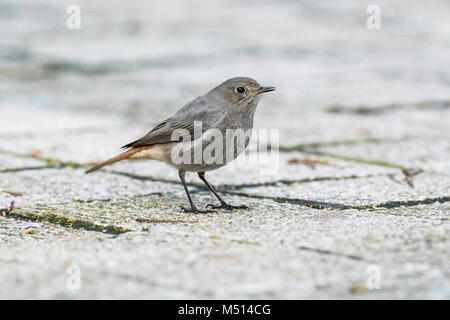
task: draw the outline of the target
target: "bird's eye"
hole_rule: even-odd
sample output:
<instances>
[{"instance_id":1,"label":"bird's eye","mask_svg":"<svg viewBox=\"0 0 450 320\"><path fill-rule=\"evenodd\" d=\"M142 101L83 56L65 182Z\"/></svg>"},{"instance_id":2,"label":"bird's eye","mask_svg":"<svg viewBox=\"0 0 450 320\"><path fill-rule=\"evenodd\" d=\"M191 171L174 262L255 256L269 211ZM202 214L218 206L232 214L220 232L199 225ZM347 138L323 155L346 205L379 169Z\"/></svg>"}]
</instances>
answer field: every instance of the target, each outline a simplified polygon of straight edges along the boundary
<instances>
[{"instance_id":1,"label":"bird's eye","mask_svg":"<svg viewBox=\"0 0 450 320\"><path fill-rule=\"evenodd\" d=\"M245 88L243 87L238 87L234 90L238 93L241 94L245 92Z\"/></svg>"}]
</instances>

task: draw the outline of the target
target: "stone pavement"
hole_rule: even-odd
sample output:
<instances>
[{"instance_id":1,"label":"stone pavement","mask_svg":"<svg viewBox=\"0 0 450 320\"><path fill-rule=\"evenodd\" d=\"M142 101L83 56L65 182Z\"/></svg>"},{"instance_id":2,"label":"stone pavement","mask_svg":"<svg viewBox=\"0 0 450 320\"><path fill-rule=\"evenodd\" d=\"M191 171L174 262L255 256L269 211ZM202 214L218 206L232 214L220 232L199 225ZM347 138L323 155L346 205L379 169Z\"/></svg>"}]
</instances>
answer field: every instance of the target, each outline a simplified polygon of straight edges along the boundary
<instances>
[{"instance_id":1,"label":"stone pavement","mask_svg":"<svg viewBox=\"0 0 450 320\"><path fill-rule=\"evenodd\" d=\"M78 0L82 13L82 29L71 31L65 27L67 3L55 0L37 4L17 0L0 2L0 39L0 213L15 201L15 210L0 220L0 298L115 298L312 299L450 298L450 127L450 54L449 5L447 1L412 1L405 7L402 1L377 1L382 10L382 29L370 32L365 26L367 1L320 2L310 1L191 2L166 1L159 3L110 1L108 6ZM141 160L120 163L88 176L83 173L92 164L120 152L120 146L142 135L192 98L225 79L237 75L252 76L264 84L277 86L276 92L263 98L255 118L256 129L280 129L280 150L275 174L264 174L265 164L236 163L208 174L211 181L232 204L247 203L251 210L195 215L179 212L188 202L175 170L161 163ZM195 202L201 207L216 200L192 173L189 178ZM422 168L409 188L401 169ZM80 274L80 288L70 282ZM380 289L371 287L379 275ZM138 222L141 217L154 222Z\"/></svg>"}]
</instances>

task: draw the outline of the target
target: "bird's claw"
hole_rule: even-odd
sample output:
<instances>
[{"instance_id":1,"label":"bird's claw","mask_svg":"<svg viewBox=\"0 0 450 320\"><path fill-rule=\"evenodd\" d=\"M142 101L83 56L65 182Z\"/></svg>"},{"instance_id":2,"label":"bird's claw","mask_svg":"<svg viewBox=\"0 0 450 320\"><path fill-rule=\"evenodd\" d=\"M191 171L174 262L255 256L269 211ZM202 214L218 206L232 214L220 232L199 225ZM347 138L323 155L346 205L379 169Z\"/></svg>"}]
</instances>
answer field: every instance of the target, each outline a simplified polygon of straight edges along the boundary
<instances>
[{"instance_id":1,"label":"bird's claw","mask_svg":"<svg viewBox=\"0 0 450 320\"><path fill-rule=\"evenodd\" d=\"M238 209L249 210L249 207L245 205L238 205L236 206L228 204L224 202L219 205L208 204L206 207L208 208L217 209L223 209L231 211L234 209Z\"/></svg>"},{"instance_id":2,"label":"bird's claw","mask_svg":"<svg viewBox=\"0 0 450 320\"><path fill-rule=\"evenodd\" d=\"M199 214L199 213L203 214L208 213L217 213L217 211L215 210L207 210L209 209L204 210L200 210L196 208L188 208L182 207L180 211L187 213Z\"/></svg>"}]
</instances>

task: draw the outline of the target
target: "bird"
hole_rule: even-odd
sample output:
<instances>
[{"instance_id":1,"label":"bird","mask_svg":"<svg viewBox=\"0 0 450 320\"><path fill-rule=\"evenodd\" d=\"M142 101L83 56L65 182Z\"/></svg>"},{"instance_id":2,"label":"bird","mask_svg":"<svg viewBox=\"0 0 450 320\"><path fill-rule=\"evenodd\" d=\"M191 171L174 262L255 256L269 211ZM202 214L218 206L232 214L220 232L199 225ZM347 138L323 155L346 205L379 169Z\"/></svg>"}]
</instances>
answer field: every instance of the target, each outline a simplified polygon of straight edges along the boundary
<instances>
[{"instance_id":1,"label":"bird","mask_svg":"<svg viewBox=\"0 0 450 320\"><path fill-rule=\"evenodd\" d=\"M232 161L247 148L252 132L255 110L262 94L276 90L274 86L262 86L254 79L247 77L234 77L223 82L205 94L196 98L185 105L171 117L161 122L143 137L123 146L124 152L87 170L86 175L106 166L125 159L142 158L162 161L178 169L178 174L187 196L191 208L181 207L182 211L196 214L215 212L217 208L231 211L235 209L250 209L245 205L232 205L226 202L206 179L205 173L222 167ZM196 172L200 178L219 201L220 205L208 204L204 210L199 209L194 203L185 180L186 172ZM209 156L205 156L207 152Z\"/></svg>"}]
</instances>

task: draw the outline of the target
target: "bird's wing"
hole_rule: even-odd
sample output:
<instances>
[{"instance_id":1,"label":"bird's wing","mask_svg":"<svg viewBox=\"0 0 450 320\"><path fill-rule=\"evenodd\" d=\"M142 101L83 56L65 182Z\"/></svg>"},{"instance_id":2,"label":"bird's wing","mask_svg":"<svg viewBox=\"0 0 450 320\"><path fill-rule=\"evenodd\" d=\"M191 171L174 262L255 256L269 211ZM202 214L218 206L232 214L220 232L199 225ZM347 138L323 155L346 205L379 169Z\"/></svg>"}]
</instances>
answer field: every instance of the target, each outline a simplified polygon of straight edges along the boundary
<instances>
[{"instance_id":1,"label":"bird's wing","mask_svg":"<svg viewBox=\"0 0 450 320\"><path fill-rule=\"evenodd\" d=\"M152 145L172 142L187 141L195 138L194 135L195 126L197 126L198 133L202 133L214 126L214 124L222 117L223 112L206 101L203 97L199 97L186 105L181 109L172 117L162 122L140 139L126 145L122 148L134 148ZM201 132L199 125L201 121ZM174 135L176 129L178 134Z\"/></svg>"}]
</instances>

